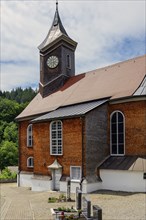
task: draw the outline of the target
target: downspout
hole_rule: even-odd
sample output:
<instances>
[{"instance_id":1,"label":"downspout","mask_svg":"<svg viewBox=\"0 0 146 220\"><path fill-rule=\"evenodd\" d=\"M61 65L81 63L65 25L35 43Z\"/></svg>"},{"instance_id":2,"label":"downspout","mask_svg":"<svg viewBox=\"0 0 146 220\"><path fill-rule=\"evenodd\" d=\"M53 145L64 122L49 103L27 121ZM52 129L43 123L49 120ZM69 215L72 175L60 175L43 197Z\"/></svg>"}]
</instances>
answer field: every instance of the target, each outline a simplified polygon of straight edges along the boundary
<instances>
[{"instance_id":1,"label":"downspout","mask_svg":"<svg viewBox=\"0 0 146 220\"><path fill-rule=\"evenodd\" d=\"M18 167L17 180L17 186L20 187L20 171L21 173L20 164L20 145L19 147L20 143L20 121L18 124L18 150L19 154L17 155L19 155L18 160Z\"/></svg>"},{"instance_id":2,"label":"downspout","mask_svg":"<svg viewBox=\"0 0 146 220\"><path fill-rule=\"evenodd\" d=\"M20 184L20 149L19 145L20 141L20 134L19 136L20 130L20 125L18 122L18 166L17 179L17 185L19 188Z\"/></svg>"},{"instance_id":3,"label":"downspout","mask_svg":"<svg viewBox=\"0 0 146 220\"><path fill-rule=\"evenodd\" d=\"M82 115L81 118L80 117L82 124L82 129L81 127L82 131L81 130L82 133L82 177L80 183L80 190L82 190L82 183L84 179L84 118Z\"/></svg>"}]
</instances>

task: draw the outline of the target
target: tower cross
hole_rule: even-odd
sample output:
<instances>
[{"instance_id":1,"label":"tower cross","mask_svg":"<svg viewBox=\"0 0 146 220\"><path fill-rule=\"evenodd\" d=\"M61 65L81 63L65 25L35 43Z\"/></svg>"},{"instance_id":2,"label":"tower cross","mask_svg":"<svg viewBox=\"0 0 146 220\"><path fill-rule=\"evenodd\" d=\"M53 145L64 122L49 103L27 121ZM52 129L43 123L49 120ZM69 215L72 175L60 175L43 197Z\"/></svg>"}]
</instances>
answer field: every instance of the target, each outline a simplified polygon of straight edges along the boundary
<instances>
[{"instance_id":1,"label":"tower cross","mask_svg":"<svg viewBox=\"0 0 146 220\"><path fill-rule=\"evenodd\" d=\"M56 10L58 10L58 0L56 0Z\"/></svg>"}]
</instances>

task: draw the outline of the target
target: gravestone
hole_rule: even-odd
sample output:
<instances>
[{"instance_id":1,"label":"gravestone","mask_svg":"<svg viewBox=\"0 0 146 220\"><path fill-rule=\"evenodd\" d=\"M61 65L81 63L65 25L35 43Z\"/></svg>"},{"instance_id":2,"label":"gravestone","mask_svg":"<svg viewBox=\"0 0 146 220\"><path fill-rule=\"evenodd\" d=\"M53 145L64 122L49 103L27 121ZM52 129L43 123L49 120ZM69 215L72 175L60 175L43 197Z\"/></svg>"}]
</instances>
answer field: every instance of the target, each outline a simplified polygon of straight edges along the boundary
<instances>
[{"instance_id":1,"label":"gravestone","mask_svg":"<svg viewBox=\"0 0 146 220\"><path fill-rule=\"evenodd\" d=\"M67 178L67 198L66 196L67 200L67 201L71 201L71 183L70 178Z\"/></svg>"},{"instance_id":2,"label":"gravestone","mask_svg":"<svg viewBox=\"0 0 146 220\"><path fill-rule=\"evenodd\" d=\"M95 205L93 205L93 220L102 220L102 210L99 206Z\"/></svg>"},{"instance_id":3,"label":"gravestone","mask_svg":"<svg viewBox=\"0 0 146 220\"><path fill-rule=\"evenodd\" d=\"M76 189L76 208L77 210L81 210L82 206L81 202L82 200L82 192L77 186Z\"/></svg>"},{"instance_id":4,"label":"gravestone","mask_svg":"<svg viewBox=\"0 0 146 220\"><path fill-rule=\"evenodd\" d=\"M84 217L88 220L88 219L92 219L91 216L91 201L84 197L83 196L82 203L82 213Z\"/></svg>"}]
</instances>

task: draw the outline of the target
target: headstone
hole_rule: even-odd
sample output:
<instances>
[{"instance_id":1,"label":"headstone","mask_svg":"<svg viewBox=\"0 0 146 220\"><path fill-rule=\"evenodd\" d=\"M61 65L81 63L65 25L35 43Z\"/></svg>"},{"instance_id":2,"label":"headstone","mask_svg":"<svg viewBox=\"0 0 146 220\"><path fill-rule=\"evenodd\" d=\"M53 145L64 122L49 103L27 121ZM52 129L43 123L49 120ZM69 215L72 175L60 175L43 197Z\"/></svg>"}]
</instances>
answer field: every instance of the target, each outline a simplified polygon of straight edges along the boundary
<instances>
[{"instance_id":1,"label":"headstone","mask_svg":"<svg viewBox=\"0 0 146 220\"><path fill-rule=\"evenodd\" d=\"M71 183L70 178L67 178L67 201L71 201Z\"/></svg>"},{"instance_id":2,"label":"headstone","mask_svg":"<svg viewBox=\"0 0 146 220\"><path fill-rule=\"evenodd\" d=\"M83 216L87 219L90 219L91 217L91 201L84 197L83 196L82 205L82 212Z\"/></svg>"},{"instance_id":3,"label":"headstone","mask_svg":"<svg viewBox=\"0 0 146 220\"><path fill-rule=\"evenodd\" d=\"M102 210L99 206L95 205L93 207L93 219L96 220L102 220Z\"/></svg>"},{"instance_id":4,"label":"headstone","mask_svg":"<svg viewBox=\"0 0 146 220\"><path fill-rule=\"evenodd\" d=\"M81 210L82 204L81 205L82 197L82 192L77 186L76 189L76 208L77 210Z\"/></svg>"}]
</instances>

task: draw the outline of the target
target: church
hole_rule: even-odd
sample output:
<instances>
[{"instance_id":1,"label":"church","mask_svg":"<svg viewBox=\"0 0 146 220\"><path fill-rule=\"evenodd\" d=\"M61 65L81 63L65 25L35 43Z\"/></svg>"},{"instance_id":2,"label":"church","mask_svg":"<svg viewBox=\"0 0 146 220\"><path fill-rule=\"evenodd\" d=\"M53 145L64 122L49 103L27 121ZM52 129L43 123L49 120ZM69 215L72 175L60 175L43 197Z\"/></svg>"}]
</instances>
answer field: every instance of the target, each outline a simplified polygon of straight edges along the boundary
<instances>
[{"instance_id":1,"label":"church","mask_svg":"<svg viewBox=\"0 0 146 220\"><path fill-rule=\"evenodd\" d=\"M52 25L46 37L39 47L40 59L40 73L39 92L35 97L16 119L19 125L19 163L18 186L26 186L35 191L46 191L51 190L65 192L67 189L67 181L70 177L71 185L71 192L75 192L76 187L82 187L83 192L87 193L102 189L122 191L141 192L145 192L146 188L146 55L138 57L88 72L77 75L75 75L75 51L78 43L69 37L60 19L58 8L58 3L56 3L56 9Z\"/></svg>"}]
</instances>

